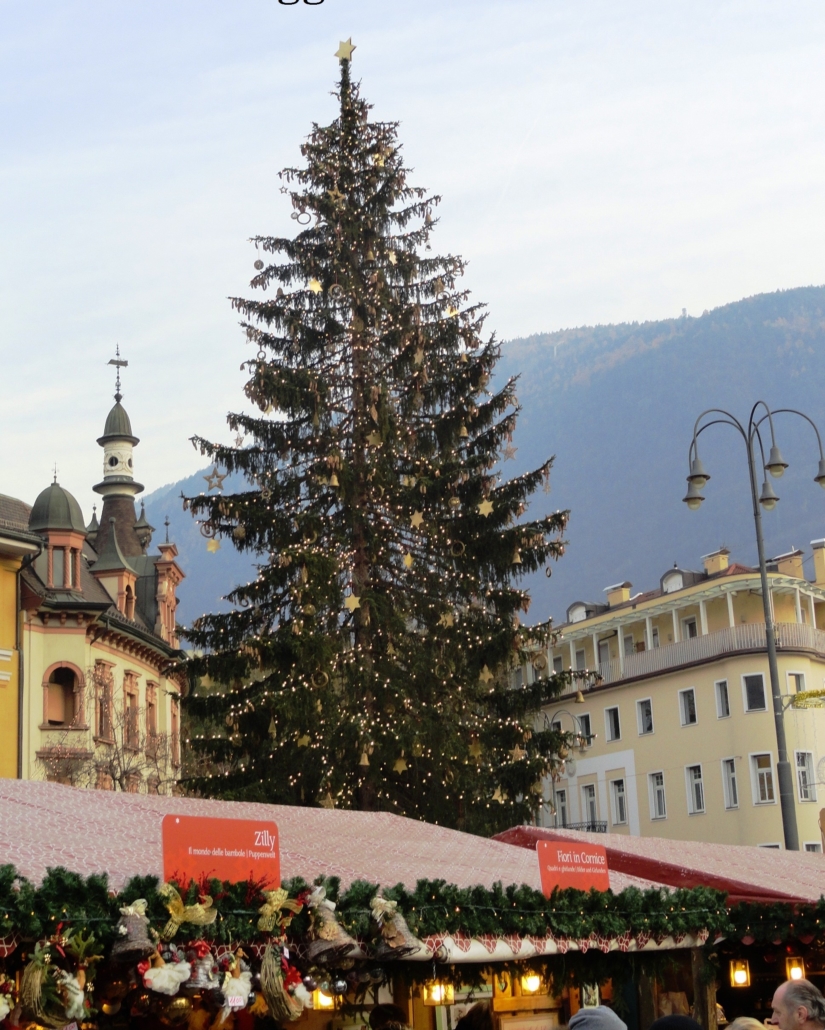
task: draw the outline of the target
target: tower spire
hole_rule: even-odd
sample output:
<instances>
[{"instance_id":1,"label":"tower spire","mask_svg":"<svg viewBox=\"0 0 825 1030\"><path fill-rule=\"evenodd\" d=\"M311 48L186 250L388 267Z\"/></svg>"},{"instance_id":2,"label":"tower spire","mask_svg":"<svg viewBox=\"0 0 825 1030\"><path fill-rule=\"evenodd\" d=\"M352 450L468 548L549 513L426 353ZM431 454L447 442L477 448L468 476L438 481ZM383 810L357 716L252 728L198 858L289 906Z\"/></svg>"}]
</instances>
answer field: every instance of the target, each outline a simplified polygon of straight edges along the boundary
<instances>
[{"instance_id":1,"label":"tower spire","mask_svg":"<svg viewBox=\"0 0 825 1030\"><path fill-rule=\"evenodd\" d=\"M109 360L108 364L116 366L116 388L115 399L118 403L122 400L120 372L121 367L128 367L128 360L120 359L119 342L116 346L116 358Z\"/></svg>"}]
</instances>

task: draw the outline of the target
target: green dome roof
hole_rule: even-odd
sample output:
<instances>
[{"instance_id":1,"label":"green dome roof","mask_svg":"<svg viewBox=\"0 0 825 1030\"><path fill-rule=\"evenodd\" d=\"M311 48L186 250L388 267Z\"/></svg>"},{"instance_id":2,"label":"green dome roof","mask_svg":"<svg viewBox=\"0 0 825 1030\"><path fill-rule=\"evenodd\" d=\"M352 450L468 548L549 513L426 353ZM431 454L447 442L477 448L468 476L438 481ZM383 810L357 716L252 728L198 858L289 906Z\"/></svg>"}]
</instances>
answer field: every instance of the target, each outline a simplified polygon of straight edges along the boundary
<instances>
[{"instance_id":1,"label":"green dome roof","mask_svg":"<svg viewBox=\"0 0 825 1030\"><path fill-rule=\"evenodd\" d=\"M105 424L102 440L115 437L126 438L134 443L136 441L132 433L132 429L129 417L127 413L121 404L118 396L116 403L110 411Z\"/></svg>"},{"instance_id":2,"label":"green dome roof","mask_svg":"<svg viewBox=\"0 0 825 1030\"><path fill-rule=\"evenodd\" d=\"M29 518L29 531L64 530L86 534L85 524L79 504L71 494L55 482L40 493L33 506Z\"/></svg>"}]
</instances>

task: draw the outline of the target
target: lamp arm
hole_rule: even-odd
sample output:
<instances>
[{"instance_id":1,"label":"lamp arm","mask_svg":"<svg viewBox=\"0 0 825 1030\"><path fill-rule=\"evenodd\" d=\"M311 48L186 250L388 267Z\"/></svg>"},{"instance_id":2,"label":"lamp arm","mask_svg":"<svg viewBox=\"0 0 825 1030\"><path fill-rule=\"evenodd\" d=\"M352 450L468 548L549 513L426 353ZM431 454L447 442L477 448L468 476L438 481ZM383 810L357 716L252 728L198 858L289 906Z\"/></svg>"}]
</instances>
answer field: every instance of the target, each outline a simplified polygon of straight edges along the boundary
<instances>
[{"instance_id":1,"label":"lamp arm","mask_svg":"<svg viewBox=\"0 0 825 1030\"><path fill-rule=\"evenodd\" d=\"M794 414L802 418L809 423L815 432L820 453L820 459L825 458L825 453L823 449L821 434L815 422L807 415L795 409L776 409L772 414L787 413Z\"/></svg>"}]
</instances>

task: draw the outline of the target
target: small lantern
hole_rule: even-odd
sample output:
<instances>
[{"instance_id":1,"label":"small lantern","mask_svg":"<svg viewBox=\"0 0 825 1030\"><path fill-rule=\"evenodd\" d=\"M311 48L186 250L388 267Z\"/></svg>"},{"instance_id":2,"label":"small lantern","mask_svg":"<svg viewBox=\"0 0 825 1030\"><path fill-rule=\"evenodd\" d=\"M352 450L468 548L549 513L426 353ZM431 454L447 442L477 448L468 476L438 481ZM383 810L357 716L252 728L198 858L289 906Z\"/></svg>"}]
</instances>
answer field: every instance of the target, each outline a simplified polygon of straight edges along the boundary
<instances>
[{"instance_id":1,"label":"small lantern","mask_svg":"<svg viewBox=\"0 0 825 1030\"><path fill-rule=\"evenodd\" d=\"M788 980L800 980L805 979L806 974L805 965L803 959L799 957L788 957L786 960L786 975Z\"/></svg>"},{"instance_id":2,"label":"small lantern","mask_svg":"<svg viewBox=\"0 0 825 1030\"><path fill-rule=\"evenodd\" d=\"M332 994L320 989L317 989L312 992L313 1009L327 1011L335 1008L335 1000Z\"/></svg>"},{"instance_id":3,"label":"small lantern","mask_svg":"<svg viewBox=\"0 0 825 1030\"><path fill-rule=\"evenodd\" d=\"M542 986L542 977L537 973L533 972L529 972L521 975L521 987L522 995L534 995L538 993Z\"/></svg>"},{"instance_id":4,"label":"small lantern","mask_svg":"<svg viewBox=\"0 0 825 1030\"><path fill-rule=\"evenodd\" d=\"M749 987L751 982L749 964L747 960L731 960L729 965L730 969L730 982L731 986L740 988Z\"/></svg>"},{"instance_id":5,"label":"small lantern","mask_svg":"<svg viewBox=\"0 0 825 1030\"><path fill-rule=\"evenodd\" d=\"M429 1006L442 1006L454 1004L455 998L454 985L435 981L424 985L422 991L422 996L424 1005Z\"/></svg>"}]
</instances>

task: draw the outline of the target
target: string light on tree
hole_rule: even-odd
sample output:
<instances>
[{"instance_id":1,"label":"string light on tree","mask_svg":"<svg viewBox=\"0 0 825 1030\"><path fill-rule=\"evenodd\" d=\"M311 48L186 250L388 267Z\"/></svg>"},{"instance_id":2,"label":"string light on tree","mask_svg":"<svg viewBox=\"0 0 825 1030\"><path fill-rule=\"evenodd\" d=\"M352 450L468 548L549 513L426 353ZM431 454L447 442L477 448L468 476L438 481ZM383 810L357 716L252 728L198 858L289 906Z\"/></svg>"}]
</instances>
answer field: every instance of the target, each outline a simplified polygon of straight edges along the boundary
<instances>
[{"instance_id":1,"label":"string light on tree","mask_svg":"<svg viewBox=\"0 0 825 1030\"><path fill-rule=\"evenodd\" d=\"M232 610L203 616L189 631L190 671L206 683L185 700L190 713L210 727L190 744L218 773L192 783L204 795L389 811L482 833L532 819L542 801L530 788L553 769L562 736L553 729L535 730L537 710L556 696L570 674L540 676L517 691L510 688L510 669L550 643L550 625L518 629L513 617L530 603L520 580L560 556L567 513L531 516L526 504L549 475L550 463L506 481L497 470L514 431L519 410L514 379L490 388L500 348L484 331L485 311L462 285L463 260L431 250L439 199L415 184L402 162L396 124L374 120L351 75L352 39L339 45L338 114L330 124L315 126L301 148L302 164L280 173L296 232L289 238L259 236L251 242L266 259L252 281L253 298L233 298L247 345L245 394L251 409L227 416L236 446L194 438L214 465L209 492L185 500L217 548L224 537L254 560L255 574L226 595ZM219 467L241 485L231 495L211 493Z\"/></svg>"}]
</instances>

